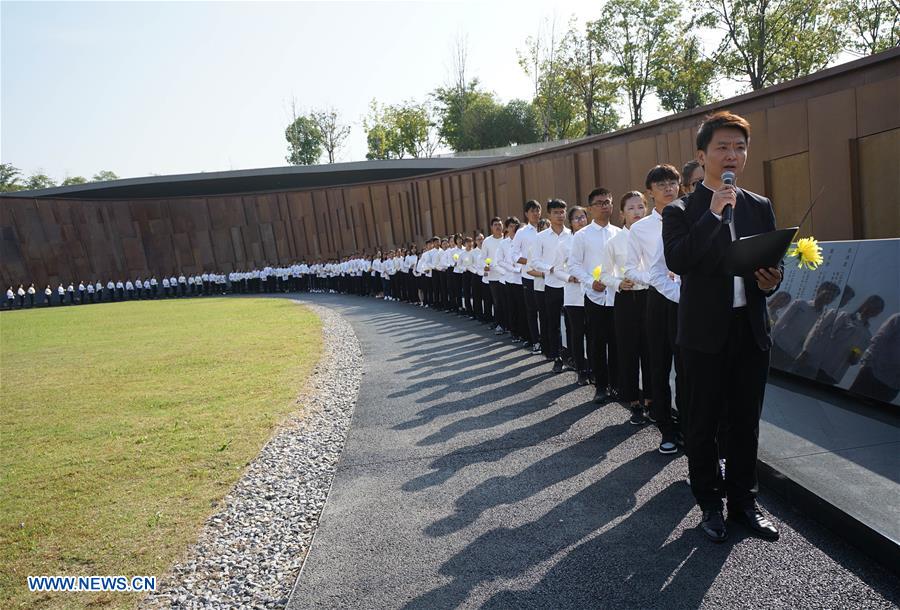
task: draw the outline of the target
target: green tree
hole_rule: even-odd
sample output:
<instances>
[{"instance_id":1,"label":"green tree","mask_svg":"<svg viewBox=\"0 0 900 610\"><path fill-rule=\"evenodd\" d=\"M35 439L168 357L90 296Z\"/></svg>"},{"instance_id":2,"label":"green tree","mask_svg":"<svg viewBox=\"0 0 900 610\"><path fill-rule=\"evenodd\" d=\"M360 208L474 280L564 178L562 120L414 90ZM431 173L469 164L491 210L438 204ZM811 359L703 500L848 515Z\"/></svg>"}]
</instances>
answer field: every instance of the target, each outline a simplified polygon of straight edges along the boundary
<instances>
[{"instance_id":1,"label":"green tree","mask_svg":"<svg viewBox=\"0 0 900 610\"><path fill-rule=\"evenodd\" d=\"M563 68L564 78L580 103L581 124L583 125L583 135L589 135L609 132L618 128L620 119L615 107L618 100L619 83L614 79L612 66L602 60L602 47L595 38L579 31L576 24L572 22L563 43L561 60Z\"/></svg>"},{"instance_id":2,"label":"green tree","mask_svg":"<svg viewBox=\"0 0 900 610\"><path fill-rule=\"evenodd\" d=\"M718 28L723 31L724 36L718 51L718 62L725 76L746 82L755 90L810 74L825 67L841 49L841 31L831 0L704 0Z\"/></svg>"},{"instance_id":3,"label":"green tree","mask_svg":"<svg viewBox=\"0 0 900 610\"><path fill-rule=\"evenodd\" d=\"M870 55L900 45L900 0L838 0L835 9L837 22L846 24L844 45L848 50L863 55Z\"/></svg>"},{"instance_id":4,"label":"green tree","mask_svg":"<svg viewBox=\"0 0 900 610\"><path fill-rule=\"evenodd\" d=\"M8 163L2 163L0 166L0 192L12 192L22 190L26 187L20 182L21 170Z\"/></svg>"},{"instance_id":5,"label":"green tree","mask_svg":"<svg viewBox=\"0 0 900 610\"><path fill-rule=\"evenodd\" d=\"M60 185L63 186L78 185L87 183L87 181L84 177L80 176L67 176Z\"/></svg>"},{"instance_id":6,"label":"green tree","mask_svg":"<svg viewBox=\"0 0 900 610\"><path fill-rule=\"evenodd\" d=\"M308 116L295 116L294 120L288 125L285 131L285 137L288 143L288 155L285 160L294 165L309 165L316 164L322 155L323 149L321 141L322 137L315 122Z\"/></svg>"},{"instance_id":7,"label":"green tree","mask_svg":"<svg viewBox=\"0 0 900 610\"><path fill-rule=\"evenodd\" d=\"M315 125L317 130L320 135L320 144L327 154L329 164L335 163L335 153L342 145L350 133L350 126L342 123L339 115L335 109L331 108L311 112L309 118Z\"/></svg>"},{"instance_id":8,"label":"green tree","mask_svg":"<svg viewBox=\"0 0 900 610\"><path fill-rule=\"evenodd\" d=\"M660 65L654 77L654 87L662 108L670 112L677 113L689 110L712 102L715 95L713 83L717 72L715 61L703 53L699 39L695 36L688 34L675 37L664 51ZM692 24L683 31L689 32L694 29Z\"/></svg>"},{"instance_id":9,"label":"green tree","mask_svg":"<svg viewBox=\"0 0 900 610\"><path fill-rule=\"evenodd\" d=\"M366 159L384 159L403 158L405 152L399 132L393 107L389 106L380 106L374 98L370 103L370 109L368 114L363 120L363 125L366 135L368 150Z\"/></svg>"},{"instance_id":10,"label":"green tree","mask_svg":"<svg viewBox=\"0 0 900 610\"><path fill-rule=\"evenodd\" d=\"M478 79L474 79L461 89L457 86L438 87L432 94L436 102L440 137L455 151L475 150L480 148L481 135L477 133L477 127L497 104L492 93L479 89Z\"/></svg>"},{"instance_id":11,"label":"green tree","mask_svg":"<svg viewBox=\"0 0 900 610\"><path fill-rule=\"evenodd\" d=\"M99 182L117 180L119 179L119 176L112 171L108 170L101 170L92 177L91 182Z\"/></svg>"},{"instance_id":12,"label":"green tree","mask_svg":"<svg viewBox=\"0 0 900 610\"><path fill-rule=\"evenodd\" d=\"M428 158L433 156L439 145L440 141L437 131L437 126L430 106L425 103L406 102L393 108L393 116L401 149L414 158Z\"/></svg>"},{"instance_id":13,"label":"green tree","mask_svg":"<svg viewBox=\"0 0 900 610\"><path fill-rule=\"evenodd\" d=\"M617 77L626 96L632 125L643 123L643 105L653 88L654 80L665 60L665 52L673 36L679 29L678 19L681 7L674 3L657 0L611 0L605 5L603 17L589 24L590 35L598 46L606 49L612 68L613 75Z\"/></svg>"},{"instance_id":14,"label":"green tree","mask_svg":"<svg viewBox=\"0 0 900 610\"><path fill-rule=\"evenodd\" d=\"M26 190L37 190L55 187L56 183L46 174L39 170L28 177L25 186Z\"/></svg>"},{"instance_id":15,"label":"green tree","mask_svg":"<svg viewBox=\"0 0 900 610\"><path fill-rule=\"evenodd\" d=\"M533 105L541 127L541 141L564 139L578 136L584 134L584 122L579 91L569 77L566 61L568 35L559 37L555 22L542 24L536 36L529 36L526 40L524 51L518 51L519 65L532 80L534 87Z\"/></svg>"}]
</instances>

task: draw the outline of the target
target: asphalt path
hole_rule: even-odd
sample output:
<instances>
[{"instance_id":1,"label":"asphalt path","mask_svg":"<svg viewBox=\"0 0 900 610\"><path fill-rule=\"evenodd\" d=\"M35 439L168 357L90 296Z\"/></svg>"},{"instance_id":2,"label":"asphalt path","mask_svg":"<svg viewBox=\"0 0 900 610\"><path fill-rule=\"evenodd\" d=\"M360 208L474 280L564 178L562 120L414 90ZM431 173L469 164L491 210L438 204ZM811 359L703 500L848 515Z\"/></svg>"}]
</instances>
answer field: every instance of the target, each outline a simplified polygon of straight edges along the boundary
<instances>
[{"instance_id":1,"label":"asphalt path","mask_svg":"<svg viewBox=\"0 0 900 610\"><path fill-rule=\"evenodd\" d=\"M764 489L758 501L781 529L781 540L773 543L751 537L739 526L731 526L727 542L713 545L697 528L700 516L686 483L686 458L658 454L659 433L654 428L629 426L629 412L615 403L599 407L592 404L593 388L576 388L574 372L552 375L550 363L494 335L488 327L460 317L399 303L342 295L306 295L302 298L333 307L349 318L360 340L364 361L362 384L346 445L310 552L287 608L326 608L896 608L900 602L900 586L886 570Z\"/></svg>"}]
</instances>

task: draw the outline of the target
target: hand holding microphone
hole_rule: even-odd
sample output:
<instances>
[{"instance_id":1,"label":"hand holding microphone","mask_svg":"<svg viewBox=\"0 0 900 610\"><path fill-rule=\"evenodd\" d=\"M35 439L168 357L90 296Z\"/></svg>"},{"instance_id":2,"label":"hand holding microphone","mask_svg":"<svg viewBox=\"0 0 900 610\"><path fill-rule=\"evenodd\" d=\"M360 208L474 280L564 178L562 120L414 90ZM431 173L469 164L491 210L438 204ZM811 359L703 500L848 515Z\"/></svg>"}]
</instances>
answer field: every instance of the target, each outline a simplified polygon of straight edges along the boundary
<instances>
[{"instance_id":1,"label":"hand holding microphone","mask_svg":"<svg viewBox=\"0 0 900 610\"><path fill-rule=\"evenodd\" d=\"M733 207L736 201L736 190L734 185L735 173L729 170L722 173L722 185L714 194L711 203L711 210L722 217L722 223L727 224L731 224L733 220Z\"/></svg>"}]
</instances>

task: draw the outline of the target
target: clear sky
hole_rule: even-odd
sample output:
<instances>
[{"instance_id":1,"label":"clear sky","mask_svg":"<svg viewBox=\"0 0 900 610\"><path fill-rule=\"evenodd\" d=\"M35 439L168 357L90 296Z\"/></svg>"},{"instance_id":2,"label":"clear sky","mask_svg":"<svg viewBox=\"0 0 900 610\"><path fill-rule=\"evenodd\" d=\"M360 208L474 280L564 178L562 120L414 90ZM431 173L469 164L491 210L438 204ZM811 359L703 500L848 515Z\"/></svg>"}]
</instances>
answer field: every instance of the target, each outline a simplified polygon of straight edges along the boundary
<instances>
[{"instance_id":1,"label":"clear sky","mask_svg":"<svg viewBox=\"0 0 900 610\"><path fill-rule=\"evenodd\" d=\"M58 182L68 175L90 176L105 168L125 177L278 166L286 165L284 130L290 119L290 99L295 98L301 110L333 105L354 129L337 161L364 160L366 148L361 122L373 97L384 104L419 99L448 80L453 40L462 35L468 39L469 72L504 100L530 97L531 83L518 65L516 52L545 19L554 18L562 31L573 14L583 23L600 16L601 0L458 1L434 2L0 2L0 93L0 158L29 174L41 169ZM660 114L651 107L647 120Z\"/></svg>"}]
</instances>

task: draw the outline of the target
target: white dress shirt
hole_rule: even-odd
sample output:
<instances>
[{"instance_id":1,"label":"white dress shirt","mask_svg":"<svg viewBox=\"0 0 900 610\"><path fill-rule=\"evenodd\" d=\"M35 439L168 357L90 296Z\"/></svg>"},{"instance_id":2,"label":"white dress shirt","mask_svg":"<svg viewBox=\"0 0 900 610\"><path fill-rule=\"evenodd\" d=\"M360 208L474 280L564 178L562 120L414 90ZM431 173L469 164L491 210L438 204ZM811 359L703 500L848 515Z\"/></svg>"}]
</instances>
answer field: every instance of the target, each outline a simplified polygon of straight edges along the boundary
<instances>
[{"instance_id":1,"label":"white dress shirt","mask_svg":"<svg viewBox=\"0 0 900 610\"><path fill-rule=\"evenodd\" d=\"M613 298L620 290L620 285L626 278L624 274L624 267L627 261L628 253L628 241L631 232L627 229L623 228L606 242L606 262L603 266L601 274L601 281L610 288ZM648 285L635 282L630 291L646 290Z\"/></svg>"},{"instance_id":2,"label":"white dress shirt","mask_svg":"<svg viewBox=\"0 0 900 610\"><path fill-rule=\"evenodd\" d=\"M526 224L518 229L513 242L518 255L517 259L523 257L527 259L521 270L521 278L526 279L534 280L537 279L527 273L528 269L532 269L533 259L536 255L537 249L537 230L532 224Z\"/></svg>"},{"instance_id":3,"label":"white dress shirt","mask_svg":"<svg viewBox=\"0 0 900 610\"><path fill-rule=\"evenodd\" d=\"M584 307L584 293L580 281L576 282L569 282L569 278L575 275L571 270L569 261L575 233L571 238L560 244L560 256L562 260L562 265L554 267L553 274L557 276L560 280L564 282L564 296L563 305Z\"/></svg>"},{"instance_id":4,"label":"white dress shirt","mask_svg":"<svg viewBox=\"0 0 900 610\"><path fill-rule=\"evenodd\" d=\"M482 248L485 265L487 267L487 259L491 259L490 270L485 275L486 280L490 282L502 280L503 274L502 267L498 264L501 259L502 254L501 249L503 240L492 235L485 238L482 244Z\"/></svg>"},{"instance_id":5,"label":"white dress shirt","mask_svg":"<svg viewBox=\"0 0 900 610\"><path fill-rule=\"evenodd\" d=\"M631 225L627 262L624 268L624 274L626 278L651 286L670 301L678 303L680 298L680 277L671 278L665 263L662 236L662 217L654 208L650 214Z\"/></svg>"},{"instance_id":6,"label":"white dress shirt","mask_svg":"<svg viewBox=\"0 0 900 610\"><path fill-rule=\"evenodd\" d=\"M538 245L533 267L544 273L544 280L545 286L555 288L563 288L564 283L550 271L557 265L561 266L563 261L560 254L560 244L565 242L572 237L571 230L565 227L557 234L552 227L538 233L537 239Z\"/></svg>"},{"instance_id":7,"label":"white dress shirt","mask_svg":"<svg viewBox=\"0 0 900 610\"><path fill-rule=\"evenodd\" d=\"M607 243L622 230L611 223L602 226L595 222L591 223L576 233L573 238L572 249L569 259L570 270L581 282L585 296L595 304L602 306L613 306L615 292L608 284L605 290L597 292L593 289L594 271L600 265L602 271L610 264L607 259Z\"/></svg>"}]
</instances>

